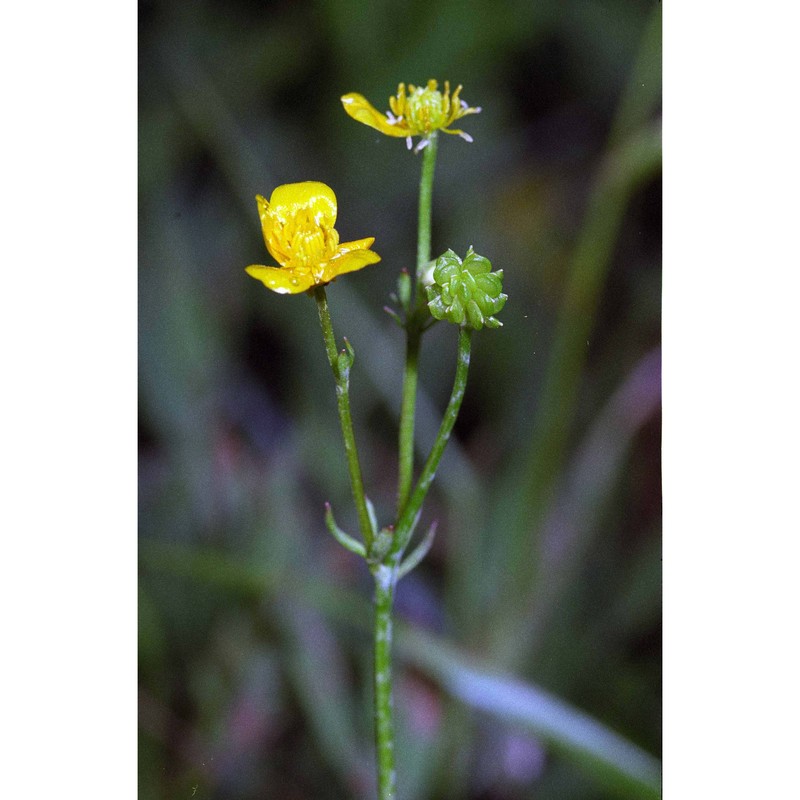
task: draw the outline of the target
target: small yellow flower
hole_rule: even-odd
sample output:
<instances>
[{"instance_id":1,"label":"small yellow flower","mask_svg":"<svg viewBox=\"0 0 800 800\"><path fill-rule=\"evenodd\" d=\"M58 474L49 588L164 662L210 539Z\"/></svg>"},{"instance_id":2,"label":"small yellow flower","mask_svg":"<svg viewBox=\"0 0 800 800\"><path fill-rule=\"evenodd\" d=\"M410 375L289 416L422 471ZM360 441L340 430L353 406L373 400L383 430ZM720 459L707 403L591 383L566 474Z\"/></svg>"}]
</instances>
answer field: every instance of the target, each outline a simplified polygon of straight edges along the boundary
<instances>
[{"instance_id":1,"label":"small yellow flower","mask_svg":"<svg viewBox=\"0 0 800 800\"><path fill-rule=\"evenodd\" d=\"M470 143L473 138L463 131L449 128L453 123L466 115L479 113L482 109L470 107L458 97L463 86L458 86L450 97L449 81L445 81L445 93L439 92L437 80L430 79L424 88L409 84L407 93L405 83L399 83L397 95L389 98L390 109L384 116L361 95L356 93L345 94L341 99L345 110L352 118L389 136L407 139L408 149L412 147L412 136L418 135L423 137L416 149L417 153L428 144L431 133L440 129L443 133L459 135Z\"/></svg>"},{"instance_id":2,"label":"small yellow flower","mask_svg":"<svg viewBox=\"0 0 800 800\"><path fill-rule=\"evenodd\" d=\"M340 244L338 234L334 227L337 215L337 202L334 192L324 183L310 181L279 186L273 192L269 202L260 195L256 197L266 248L281 267L256 265L248 266L245 271L273 291L283 294L295 294L303 292L316 285L324 285L342 274L358 270L382 260L378 254L370 250L375 238L371 237Z\"/></svg>"}]
</instances>

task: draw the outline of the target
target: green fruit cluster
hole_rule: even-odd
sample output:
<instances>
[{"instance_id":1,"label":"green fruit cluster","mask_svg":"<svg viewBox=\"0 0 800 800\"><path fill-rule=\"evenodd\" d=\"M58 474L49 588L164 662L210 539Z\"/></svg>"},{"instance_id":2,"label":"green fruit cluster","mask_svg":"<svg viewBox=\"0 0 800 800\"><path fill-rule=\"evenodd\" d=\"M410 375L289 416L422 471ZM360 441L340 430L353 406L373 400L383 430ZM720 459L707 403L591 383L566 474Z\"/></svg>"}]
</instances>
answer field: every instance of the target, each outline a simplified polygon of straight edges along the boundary
<instances>
[{"instance_id":1,"label":"green fruit cluster","mask_svg":"<svg viewBox=\"0 0 800 800\"><path fill-rule=\"evenodd\" d=\"M458 325L478 330L484 327L496 328L502 325L493 315L499 313L508 298L502 291L503 270L491 272L491 262L486 258L479 255L470 247L463 261L450 249L437 259L433 272L433 283L427 286L428 308L435 319L448 321Z\"/></svg>"}]
</instances>

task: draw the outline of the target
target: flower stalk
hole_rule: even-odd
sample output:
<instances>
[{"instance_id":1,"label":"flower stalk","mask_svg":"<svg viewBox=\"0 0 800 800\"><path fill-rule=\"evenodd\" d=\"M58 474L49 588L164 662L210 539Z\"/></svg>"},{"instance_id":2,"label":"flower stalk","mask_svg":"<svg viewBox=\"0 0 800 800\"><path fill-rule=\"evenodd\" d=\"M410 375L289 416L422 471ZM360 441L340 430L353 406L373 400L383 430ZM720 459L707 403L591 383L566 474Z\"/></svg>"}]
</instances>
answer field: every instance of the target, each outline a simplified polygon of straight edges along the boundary
<instances>
[{"instance_id":1,"label":"flower stalk","mask_svg":"<svg viewBox=\"0 0 800 800\"><path fill-rule=\"evenodd\" d=\"M431 259L432 202L434 175L438 145L438 135L436 131L429 135L428 144L423 152L423 159L420 182L418 218L417 276L416 293L418 307L424 300L424 288L423 281L424 273Z\"/></svg>"},{"instance_id":2,"label":"flower stalk","mask_svg":"<svg viewBox=\"0 0 800 800\"><path fill-rule=\"evenodd\" d=\"M419 193L417 258L414 298L406 313L406 354L404 370L398 443L399 463L397 514L401 514L408 500L413 480L415 418L418 377L418 367L422 328L420 311L425 303L424 274L431 258L431 241L433 185L438 142L437 132L433 131L429 137L429 142L423 153Z\"/></svg>"},{"instance_id":3,"label":"flower stalk","mask_svg":"<svg viewBox=\"0 0 800 800\"><path fill-rule=\"evenodd\" d=\"M407 331L406 352L402 390L401 407L398 440L399 463L398 478L397 511L398 517L405 507L411 490L413 476L416 402L418 378L418 368L421 333L419 329L409 327Z\"/></svg>"},{"instance_id":4,"label":"flower stalk","mask_svg":"<svg viewBox=\"0 0 800 800\"><path fill-rule=\"evenodd\" d=\"M364 492L362 476L353 427L349 399L349 372L354 359L354 351L345 339L346 349L338 353L324 286L316 286L313 291L316 303L326 351L336 385L337 406L348 466L352 492L358 515L360 527L367 554L371 549L373 538L373 527Z\"/></svg>"},{"instance_id":5,"label":"flower stalk","mask_svg":"<svg viewBox=\"0 0 800 800\"><path fill-rule=\"evenodd\" d=\"M459 333L456 371L451 395L435 440L413 492L397 521L395 539L392 553L402 553L407 546L412 535L423 504L434 478L458 416L465 392L471 355L471 346L472 332L469 328L461 327Z\"/></svg>"}]
</instances>

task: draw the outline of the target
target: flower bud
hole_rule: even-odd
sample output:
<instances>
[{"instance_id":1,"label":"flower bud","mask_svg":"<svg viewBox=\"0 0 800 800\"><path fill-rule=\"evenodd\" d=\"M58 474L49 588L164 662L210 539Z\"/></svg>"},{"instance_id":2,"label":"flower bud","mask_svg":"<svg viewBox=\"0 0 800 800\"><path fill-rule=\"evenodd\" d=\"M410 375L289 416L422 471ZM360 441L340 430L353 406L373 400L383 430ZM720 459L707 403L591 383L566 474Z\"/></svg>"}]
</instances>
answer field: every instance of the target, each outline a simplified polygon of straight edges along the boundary
<instances>
[{"instance_id":1,"label":"flower bud","mask_svg":"<svg viewBox=\"0 0 800 800\"><path fill-rule=\"evenodd\" d=\"M508 296L502 292L503 270L492 272L490 260L479 255L470 247L463 261L451 250L439 257L433 271L433 283L426 287L429 311L434 318L478 330L483 327L496 328L502 325L493 315L499 312L505 304Z\"/></svg>"},{"instance_id":2,"label":"flower bud","mask_svg":"<svg viewBox=\"0 0 800 800\"><path fill-rule=\"evenodd\" d=\"M374 562L381 563L389 552L394 536L394 529L392 525L379 529L375 535L369 554L368 554L370 561Z\"/></svg>"}]
</instances>

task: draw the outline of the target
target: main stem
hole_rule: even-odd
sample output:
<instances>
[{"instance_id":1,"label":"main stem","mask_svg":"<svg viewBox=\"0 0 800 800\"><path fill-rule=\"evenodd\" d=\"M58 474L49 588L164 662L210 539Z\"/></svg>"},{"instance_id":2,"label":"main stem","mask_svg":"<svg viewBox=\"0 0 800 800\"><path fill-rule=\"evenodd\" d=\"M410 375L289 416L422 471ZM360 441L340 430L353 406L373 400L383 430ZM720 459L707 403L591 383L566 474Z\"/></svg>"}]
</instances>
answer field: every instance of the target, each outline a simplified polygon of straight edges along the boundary
<instances>
[{"instance_id":1,"label":"main stem","mask_svg":"<svg viewBox=\"0 0 800 800\"><path fill-rule=\"evenodd\" d=\"M395 544L386 562L373 567L375 582L374 661L374 692L375 730L378 778L378 800L396 800L396 775L394 757L394 735L391 660L393 595L397 572L396 566L412 532L413 524L433 480L457 418L465 391L471 352L471 331L461 327L459 334L457 365L452 393L435 441L415 489L398 520Z\"/></svg>"},{"instance_id":2,"label":"main stem","mask_svg":"<svg viewBox=\"0 0 800 800\"><path fill-rule=\"evenodd\" d=\"M428 146L423 150L423 156L419 195L418 240L415 290L406 317L407 345L402 394L399 439L398 517L402 513L410 495L413 478L415 415L421 330L417 312L425 300L422 277L431 256L432 193L438 140L436 131L430 137Z\"/></svg>"},{"instance_id":3,"label":"main stem","mask_svg":"<svg viewBox=\"0 0 800 800\"><path fill-rule=\"evenodd\" d=\"M328 359L335 379L337 404L349 471L352 492L359 519L359 524L366 548L369 553L373 537L372 526L367 508L360 465L357 451L351 415L349 396L349 370L340 370L334 334L324 286L316 286L313 292L316 302Z\"/></svg>"},{"instance_id":4,"label":"main stem","mask_svg":"<svg viewBox=\"0 0 800 800\"><path fill-rule=\"evenodd\" d=\"M391 659L392 629L392 620L391 616L396 569L386 565L378 565L373 571L375 579L374 660L374 695L375 737L378 773L378 800L396 800L396 776L394 756L394 734Z\"/></svg>"}]
</instances>

